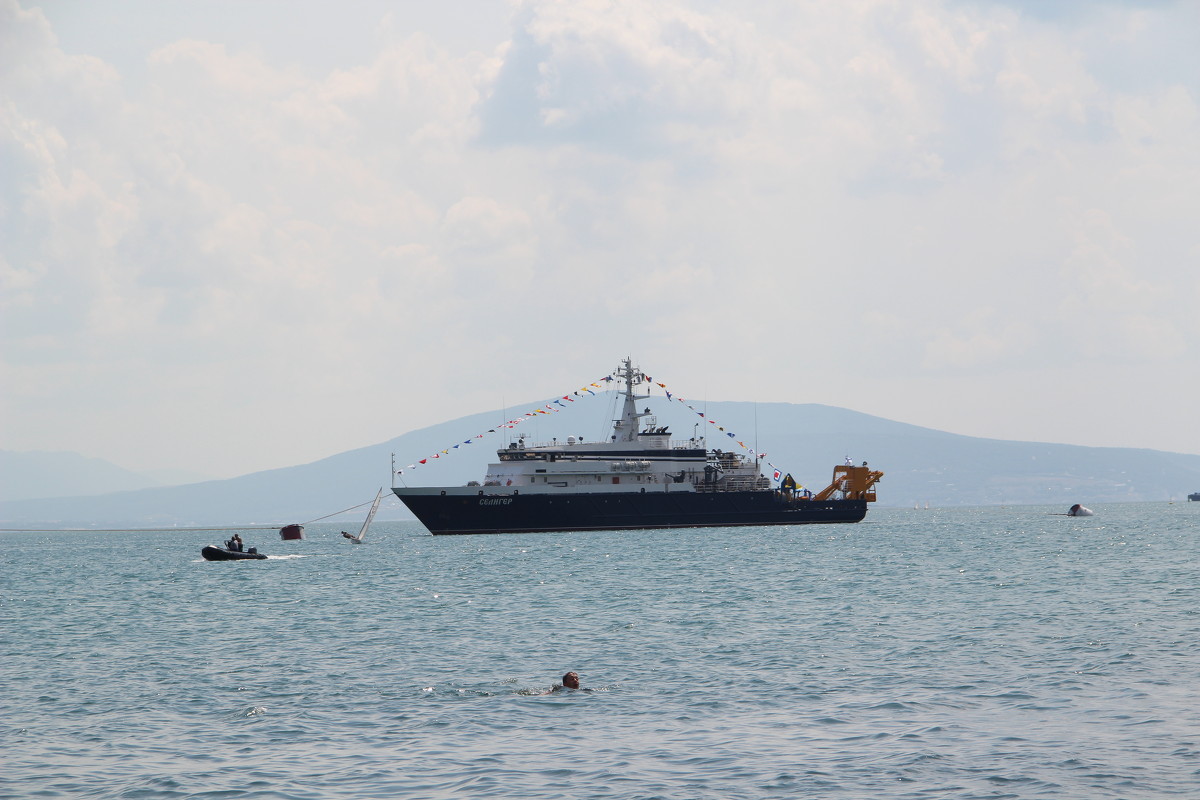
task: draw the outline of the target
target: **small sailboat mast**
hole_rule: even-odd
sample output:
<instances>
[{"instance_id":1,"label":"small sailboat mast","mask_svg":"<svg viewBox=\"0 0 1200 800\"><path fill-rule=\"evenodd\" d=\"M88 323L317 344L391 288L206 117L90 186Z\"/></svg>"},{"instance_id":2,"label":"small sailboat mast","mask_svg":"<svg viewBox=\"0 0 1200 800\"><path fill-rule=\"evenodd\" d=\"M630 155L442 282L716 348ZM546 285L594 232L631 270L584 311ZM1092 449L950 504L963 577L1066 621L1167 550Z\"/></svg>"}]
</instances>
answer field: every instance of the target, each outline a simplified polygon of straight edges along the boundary
<instances>
[{"instance_id":1,"label":"small sailboat mast","mask_svg":"<svg viewBox=\"0 0 1200 800\"><path fill-rule=\"evenodd\" d=\"M382 486L378 491L374 499L362 526L357 536L353 536L347 533L343 532L343 536L349 539L356 544L361 544L373 519L380 504L383 493Z\"/></svg>"}]
</instances>

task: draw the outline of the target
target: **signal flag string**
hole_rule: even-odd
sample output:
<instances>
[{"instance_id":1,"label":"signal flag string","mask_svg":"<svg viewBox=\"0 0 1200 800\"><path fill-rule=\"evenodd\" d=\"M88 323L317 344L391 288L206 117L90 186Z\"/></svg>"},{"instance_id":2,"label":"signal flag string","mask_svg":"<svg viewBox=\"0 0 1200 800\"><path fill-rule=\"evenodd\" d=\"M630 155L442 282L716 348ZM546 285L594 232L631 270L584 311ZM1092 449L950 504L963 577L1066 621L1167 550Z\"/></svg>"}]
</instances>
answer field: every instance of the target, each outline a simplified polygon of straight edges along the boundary
<instances>
[{"instance_id":1,"label":"signal flag string","mask_svg":"<svg viewBox=\"0 0 1200 800\"><path fill-rule=\"evenodd\" d=\"M478 440L502 430L515 428L522 423L541 415L559 413L567 408L567 403L572 403L598 394L597 390L604 391L606 387L602 384L611 383L614 379L610 373L572 392L512 419L508 420L470 438L442 449L426 457L395 471L395 477L417 469L432 461L449 455L454 451L471 444Z\"/></svg>"},{"instance_id":2,"label":"signal flag string","mask_svg":"<svg viewBox=\"0 0 1200 800\"><path fill-rule=\"evenodd\" d=\"M461 442L452 445L395 471L395 477L427 465L434 460L451 455L453 451L462 448L501 430L515 428L522 423L541 415L559 413L567 408L567 404L599 394L596 390L605 391L614 380L614 376L610 373L572 392L487 430ZM756 459L762 461L772 468L774 481L779 482L784 471L766 458L766 452L758 452L743 441L737 439L737 435L692 405L684 398L670 391L665 383L655 381L643 373L646 382L663 390L668 401L676 401L685 406L705 422L730 439ZM797 489L805 488L797 484Z\"/></svg>"}]
</instances>

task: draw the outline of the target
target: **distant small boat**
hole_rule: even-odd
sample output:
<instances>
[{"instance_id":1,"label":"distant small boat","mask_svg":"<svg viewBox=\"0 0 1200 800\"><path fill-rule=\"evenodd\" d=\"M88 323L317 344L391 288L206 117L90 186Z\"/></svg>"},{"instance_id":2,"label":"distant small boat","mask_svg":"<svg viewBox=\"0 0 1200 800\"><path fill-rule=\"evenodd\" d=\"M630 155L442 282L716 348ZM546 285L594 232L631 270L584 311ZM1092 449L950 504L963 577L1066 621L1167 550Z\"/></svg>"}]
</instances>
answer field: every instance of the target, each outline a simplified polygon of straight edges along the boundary
<instances>
[{"instance_id":1,"label":"distant small boat","mask_svg":"<svg viewBox=\"0 0 1200 800\"><path fill-rule=\"evenodd\" d=\"M1069 510L1067 516L1093 516L1094 512L1090 509L1079 504L1074 504Z\"/></svg>"},{"instance_id":2,"label":"distant small boat","mask_svg":"<svg viewBox=\"0 0 1200 800\"><path fill-rule=\"evenodd\" d=\"M381 486L374 500L363 524L357 536L352 535L343 530L341 535L356 544L361 544L380 504L381 498L383 494L383 489Z\"/></svg>"},{"instance_id":3,"label":"distant small boat","mask_svg":"<svg viewBox=\"0 0 1200 800\"><path fill-rule=\"evenodd\" d=\"M289 524L280 529L280 535L282 540L303 540L304 526L299 524Z\"/></svg>"},{"instance_id":4,"label":"distant small boat","mask_svg":"<svg viewBox=\"0 0 1200 800\"><path fill-rule=\"evenodd\" d=\"M212 561L239 560L262 560L268 557L264 554L258 553L256 549L252 548L247 551L235 551L224 548L213 546L205 546L202 550L202 555L205 560Z\"/></svg>"}]
</instances>

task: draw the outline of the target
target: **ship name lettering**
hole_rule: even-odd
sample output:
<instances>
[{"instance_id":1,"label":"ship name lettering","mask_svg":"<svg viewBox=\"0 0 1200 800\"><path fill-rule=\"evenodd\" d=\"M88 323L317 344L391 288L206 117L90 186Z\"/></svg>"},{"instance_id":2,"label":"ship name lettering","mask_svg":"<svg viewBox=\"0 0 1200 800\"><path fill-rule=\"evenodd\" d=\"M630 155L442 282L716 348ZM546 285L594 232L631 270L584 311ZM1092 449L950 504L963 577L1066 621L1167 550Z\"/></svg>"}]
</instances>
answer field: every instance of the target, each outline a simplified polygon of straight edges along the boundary
<instances>
[{"instance_id":1,"label":"ship name lettering","mask_svg":"<svg viewBox=\"0 0 1200 800\"><path fill-rule=\"evenodd\" d=\"M479 500L479 505L483 506L492 505L508 505L512 503L512 498L485 498Z\"/></svg>"}]
</instances>

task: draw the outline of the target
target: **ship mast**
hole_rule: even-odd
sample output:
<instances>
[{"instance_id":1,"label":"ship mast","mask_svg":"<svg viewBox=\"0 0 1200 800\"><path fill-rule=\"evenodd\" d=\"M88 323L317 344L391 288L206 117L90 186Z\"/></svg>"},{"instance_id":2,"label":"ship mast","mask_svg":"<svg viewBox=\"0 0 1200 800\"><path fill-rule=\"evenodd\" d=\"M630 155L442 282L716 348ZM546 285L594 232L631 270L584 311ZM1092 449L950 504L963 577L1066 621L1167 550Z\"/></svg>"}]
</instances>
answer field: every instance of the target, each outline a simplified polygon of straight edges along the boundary
<instances>
[{"instance_id":1,"label":"ship mast","mask_svg":"<svg viewBox=\"0 0 1200 800\"><path fill-rule=\"evenodd\" d=\"M621 418L614 421L614 431L613 440L617 442L636 442L639 429L638 419L646 414L638 414L635 400L634 387L645 380L645 376L639 369L632 366L631 357L627 357L616 371L617 378L625 382L623 410Z\"/></svg>"}]
</instances>

